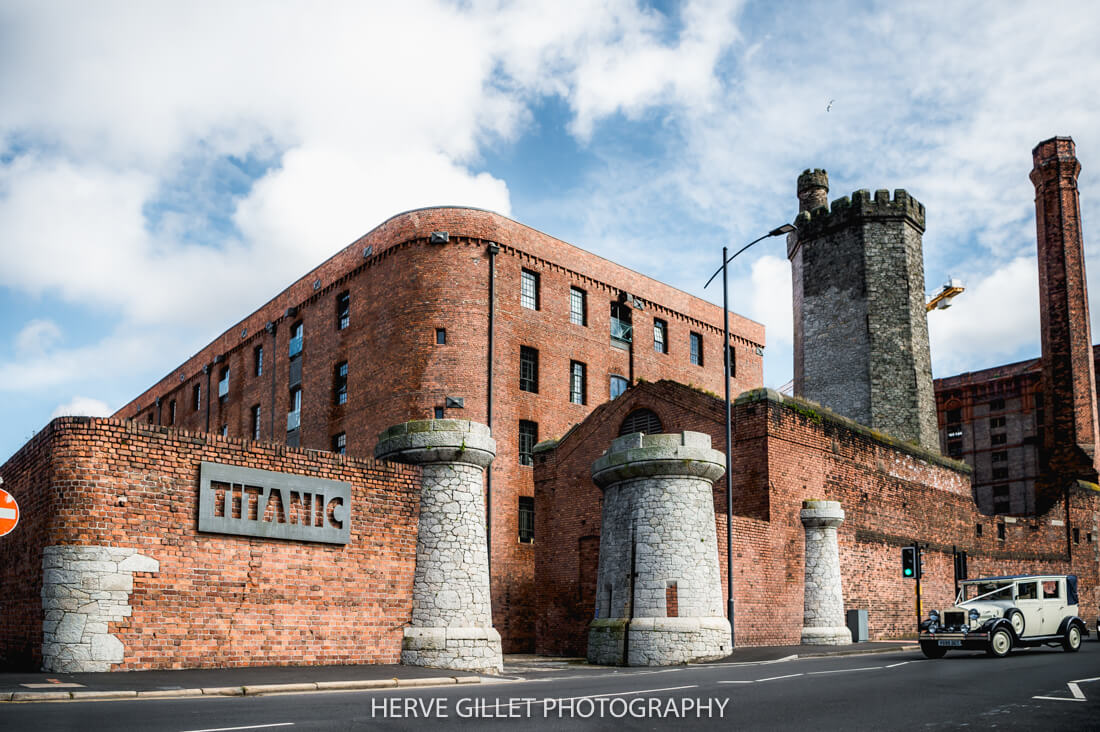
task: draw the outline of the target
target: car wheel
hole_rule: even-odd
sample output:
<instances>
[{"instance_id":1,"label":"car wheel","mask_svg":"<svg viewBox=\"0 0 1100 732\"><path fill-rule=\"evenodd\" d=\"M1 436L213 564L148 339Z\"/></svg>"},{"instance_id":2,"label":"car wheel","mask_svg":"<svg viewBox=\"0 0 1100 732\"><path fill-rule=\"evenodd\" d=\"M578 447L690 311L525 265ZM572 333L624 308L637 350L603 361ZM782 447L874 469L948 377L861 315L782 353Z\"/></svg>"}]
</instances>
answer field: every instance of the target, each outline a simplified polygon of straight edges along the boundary
<instances>
[{"instance_id":1,"label":"car wheel","mask_svg":"<svg viewBox=\"0 0 1100 732\"><path fill-rule=\"evenodd\" d=\"M942 658L946 653L948 649L941 647L935 642L922 641L920 645L922 652L927 658L934 659Z\"/></svg>"},{"instance_id":2,"label":"car wheel","mask_svg":"<svg viewBox=\"0 0 1100 732\"><path fill-rule=\"evenodd\" d=\"M1006 617L1010 622L1017 638L1023 637L1025 626L1025 620L1023 614L1018 610L1011 610Z\"/></svg>"},{"instance_id":3,"label":"car wheel","mask_svg":"<svg viewBox=\"0 0 1100 732\"><path fill-rule=\"evenodd\" d=\"M1008 655L1012 647L1012 639L1008 630L1004 628L999 628L993 632L990 638L987 654L998 658L1002 658Z\"/></svg>"},{"instance_id":4,"label":"car wheel","mask_svg":"<svg viewBox=\"0 0 1100 732\"><path fill-rule=\"evenodd\" d=\"M1064 635L1062 643L1063 649L1067 652L1075 652L1080 649L1082 638L1080 630L1076 623L1071 623L1067 629Z\"/></svg>"}]
</instances>

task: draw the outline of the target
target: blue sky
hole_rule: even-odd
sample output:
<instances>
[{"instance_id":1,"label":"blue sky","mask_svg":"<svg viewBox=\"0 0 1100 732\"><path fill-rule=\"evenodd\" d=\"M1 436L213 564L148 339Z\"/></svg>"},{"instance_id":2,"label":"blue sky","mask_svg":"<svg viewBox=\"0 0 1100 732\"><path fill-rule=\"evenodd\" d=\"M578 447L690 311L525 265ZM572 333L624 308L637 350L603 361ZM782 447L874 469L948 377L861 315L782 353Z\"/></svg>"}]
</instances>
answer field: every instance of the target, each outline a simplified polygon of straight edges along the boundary
<instances>
[{"instance_id":1,"label":"blue sky","mask_svg":"<svg viewBox=\"0 0 1100 732\"><path fill-rule=\"evenodd\" d=\"M558 2L237 3L8 2L0 5L0 401L0 462L58 413L110 414L290 281L395 213L419 206L462 204L488 208L718 303L721 288L702 289L727 243L733 249L795 216L795 177L807 166L829 170L832 199L862 188L905 188L927 206L926 289L931 293L950 275L969 287L953 308L930 315L934 372L941 376L1039 355L1031 147L1053 135L1072 135L1077 142L1088 272L1100 274L1100 58L1098 13L1090 3L660 2L562 0ZM731 270L731 309L766 324L765 384L778 387L792 377L790 275L781 240L769 240L738 259Z\"/></svg>"}]
</instances>

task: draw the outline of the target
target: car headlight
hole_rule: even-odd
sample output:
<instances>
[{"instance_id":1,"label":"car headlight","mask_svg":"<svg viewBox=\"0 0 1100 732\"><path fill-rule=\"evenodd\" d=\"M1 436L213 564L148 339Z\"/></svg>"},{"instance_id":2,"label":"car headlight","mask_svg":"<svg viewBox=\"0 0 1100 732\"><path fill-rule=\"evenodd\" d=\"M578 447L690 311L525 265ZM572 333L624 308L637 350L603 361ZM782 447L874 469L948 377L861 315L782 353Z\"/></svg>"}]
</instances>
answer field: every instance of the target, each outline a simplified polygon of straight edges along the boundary
<instances>
[{"instance_id":1,"label":"car headlight","mask_svg":"<svg viewBox=\"0 0 1100 732\"><path fill-rule=\"evenodd\" d=\"M973 608L968 611L968 617L971 622L975 621L979 619L980 615L979 611Z\"/></svg>"},{"instance_id":2,"label":"car headlight","mask_svg":"<svg viewBox=\"0 0 1100 732\"><path fill-rule=\"evenodd\" d=\"M931 610L929 613L929 619L938 624L940 620L940 616L939 612L935 610Z\"/></svg>"}]
</instances>

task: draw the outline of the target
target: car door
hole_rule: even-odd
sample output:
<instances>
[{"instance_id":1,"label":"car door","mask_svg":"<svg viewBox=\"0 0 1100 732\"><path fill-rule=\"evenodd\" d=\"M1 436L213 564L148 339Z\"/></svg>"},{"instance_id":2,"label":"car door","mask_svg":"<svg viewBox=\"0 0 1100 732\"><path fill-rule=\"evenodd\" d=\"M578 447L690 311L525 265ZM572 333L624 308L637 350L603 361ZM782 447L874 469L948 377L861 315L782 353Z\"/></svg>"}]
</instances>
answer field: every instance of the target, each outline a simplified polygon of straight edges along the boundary
<instances>
[{"instance_id":1,"label":"car door","mask_svg":"<svg viewBox=\"0 0 1100 732\"><path fill-rule=\"evenodd\" d=\"M1064 579L1046 579L1039 582L1040 595L1042 604L1042 621L1043 635L1053 635L1058 633L1061 622L1066 613L1066 595Z\"/></svg>"},{"instance_id":2,"label":"car door","mask_svg":"<svg viewBox=\"0 0 1100 732\"><path fill-rule=\"evenodd\" d=\"M1015 605L1023 614L1025 622L1023 636L1027 637L1043 634L1043 602L1040 598L1038 581L1034 580L1016 582L1016 598Z\"/></svg>"}]
</instances>

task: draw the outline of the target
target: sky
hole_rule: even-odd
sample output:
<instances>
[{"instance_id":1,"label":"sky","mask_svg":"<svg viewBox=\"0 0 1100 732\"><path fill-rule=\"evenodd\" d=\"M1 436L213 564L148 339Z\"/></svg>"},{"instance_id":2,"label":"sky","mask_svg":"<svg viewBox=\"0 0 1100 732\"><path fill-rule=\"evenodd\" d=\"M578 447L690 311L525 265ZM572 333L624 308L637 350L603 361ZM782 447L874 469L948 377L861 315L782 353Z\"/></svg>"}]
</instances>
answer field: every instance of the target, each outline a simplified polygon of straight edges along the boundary
<instances>
[{"instance_id":1,"label":"sky","mask_svg":"<svg viewBox=\"0 0 1100 732\"><path fill-rule=\"evenodd\" d=\"M827 168L831 200L861 189L905 189L926 206L925 273L929 295L951 276L968 287L951 308L928 316L936 377L1039 356L1039 320L1031 150L1042 139L1069 134L1076 142L1089 285L1100 290L1100 11L1089 2L639 2L635 0L324 2L83 2L2 0L0 12L0 463L58 414L109 415L308 270L399 211L428 205L467 205L488 208L720 305L721 287L702 288L722 256L795 217L797 175L805 168ZM760 243L730 264L730 308L767 326L764 385L778 387L792 378L791 277L781 238Z\"/></svg>"}]
</instances>

